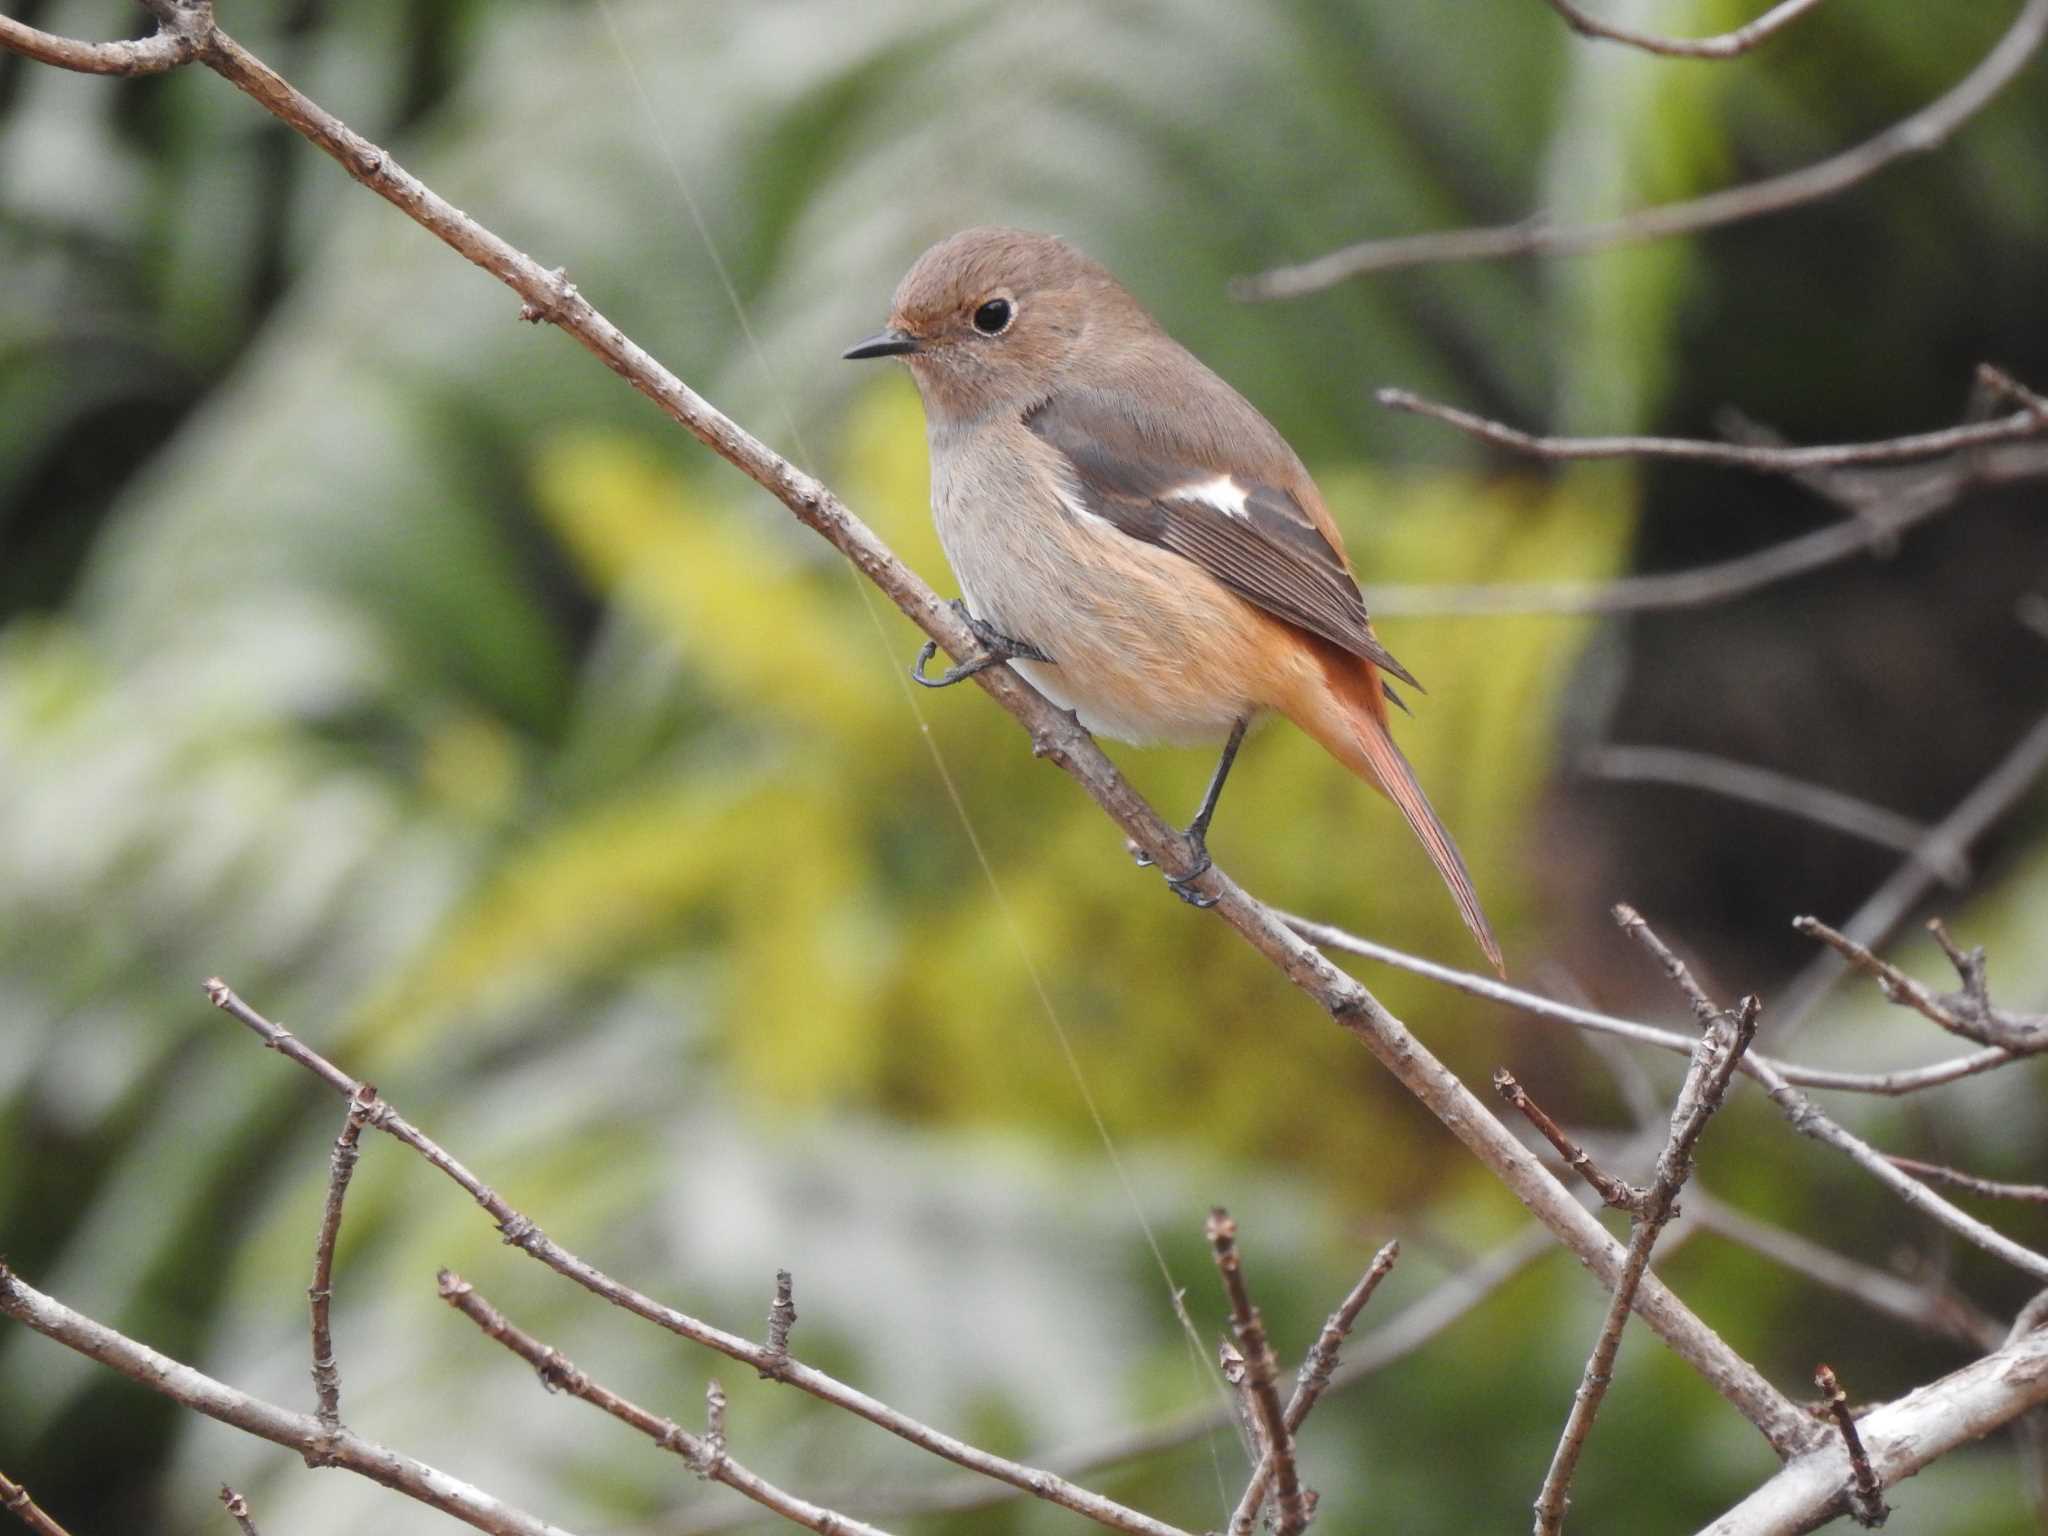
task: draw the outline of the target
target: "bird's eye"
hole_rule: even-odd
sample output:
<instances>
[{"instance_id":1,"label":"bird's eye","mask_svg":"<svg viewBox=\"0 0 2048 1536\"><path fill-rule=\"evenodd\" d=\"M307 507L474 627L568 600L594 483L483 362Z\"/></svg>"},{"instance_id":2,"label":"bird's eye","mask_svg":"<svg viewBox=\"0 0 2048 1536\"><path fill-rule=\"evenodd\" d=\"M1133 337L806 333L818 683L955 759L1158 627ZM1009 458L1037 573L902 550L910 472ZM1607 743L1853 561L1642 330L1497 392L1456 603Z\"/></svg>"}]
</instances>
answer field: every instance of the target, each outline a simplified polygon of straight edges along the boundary
<instances>
[{"instance_id":1,"label":"bird's eye","mask_svg":"<svg viewBox=\"0 0 2048 1536\"><path fill-rule=\"evenodd\" d=\"M1008 328L1014 316L1014 307L1008 299L997 297L983 302L974 312L972 322L976 330L986 336L997 336Z\"/></svg>"}]
</instances>

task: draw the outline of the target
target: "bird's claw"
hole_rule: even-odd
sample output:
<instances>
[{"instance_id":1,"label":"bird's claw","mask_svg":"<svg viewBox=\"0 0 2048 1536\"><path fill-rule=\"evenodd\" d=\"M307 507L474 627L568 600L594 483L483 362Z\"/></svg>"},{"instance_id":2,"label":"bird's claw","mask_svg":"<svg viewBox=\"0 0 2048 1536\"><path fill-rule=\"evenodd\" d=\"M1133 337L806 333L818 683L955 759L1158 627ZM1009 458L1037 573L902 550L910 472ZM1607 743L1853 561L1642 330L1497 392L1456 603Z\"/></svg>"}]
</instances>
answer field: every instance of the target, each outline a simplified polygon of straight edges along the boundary
<instances>
[{"instance_id":1,"label":"bird's claw","mask_svg":"<svg viewBox=\"0 0 2048 1536\"><path fill-rule=\"evenodd\" d=\"M937 653L938 643L932 639L925 642L909 670L913 681L927 688L944 688L965 680L995 665L1012 660L1024 660L1051 664L1052 659L1030 643L1005 634L971 614L963 601L956 599L950 605L973 634L982 651L981 655L955 665L936 677L927 676L924 669Z\"/></svg>"},{"instance_id":2,"label":"bird's claw","mask_svg":"<svg viewBox=\"0 0 2048 1536\"><path fill-rule=\"evenodd\" d=\"M1199 833L1190 833L1189 837L1192 865L1188 873L1182 876L1166 876L1166 884L1182 901L1199 910L1206 910L1216 905L1220 897L1195 889L1193 883L1213 867L1205 842Z\"/></svg>"}]
</instances>

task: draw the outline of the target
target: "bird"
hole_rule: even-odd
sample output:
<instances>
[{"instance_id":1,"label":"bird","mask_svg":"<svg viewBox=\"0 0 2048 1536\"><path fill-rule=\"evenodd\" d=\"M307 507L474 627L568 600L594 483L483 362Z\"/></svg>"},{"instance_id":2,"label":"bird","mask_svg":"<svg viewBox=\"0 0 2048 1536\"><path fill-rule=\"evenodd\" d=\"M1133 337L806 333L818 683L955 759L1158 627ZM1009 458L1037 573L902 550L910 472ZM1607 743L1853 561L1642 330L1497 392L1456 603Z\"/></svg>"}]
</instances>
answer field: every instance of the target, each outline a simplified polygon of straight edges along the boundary
<instances>
[{"instance_id":1,"label":"bird","mask_svg":"<svg viewBox=\"0 0 2048 1536\"><path fill-rule=\"evenodd\" d=\"M1389 703L1406 709L1388 680L1422 688L1376 636L1338 529L1305 466L1279 431L1239 393L1174 339L1104 267L1058 236L1002 227L976 227L940 240L915 261L894 292L885 329L846 350L845 359L899 358L908 367L926 414L935 528L983 654L935 678L924 675L930 644L912 669L919 682L943 687L1003 661L1093 733L1137 745L1224 743L1218 765L1185 835L1192 868L1169 885L1196 906L1214 903L1191 884L1210 867L1206 835L1247 726L1266 715L1284 716L1394 803L1420 842L1493 970L1505 975L1504 959L1460 852L1389 731Z\"/></svg>"}]
</instances>

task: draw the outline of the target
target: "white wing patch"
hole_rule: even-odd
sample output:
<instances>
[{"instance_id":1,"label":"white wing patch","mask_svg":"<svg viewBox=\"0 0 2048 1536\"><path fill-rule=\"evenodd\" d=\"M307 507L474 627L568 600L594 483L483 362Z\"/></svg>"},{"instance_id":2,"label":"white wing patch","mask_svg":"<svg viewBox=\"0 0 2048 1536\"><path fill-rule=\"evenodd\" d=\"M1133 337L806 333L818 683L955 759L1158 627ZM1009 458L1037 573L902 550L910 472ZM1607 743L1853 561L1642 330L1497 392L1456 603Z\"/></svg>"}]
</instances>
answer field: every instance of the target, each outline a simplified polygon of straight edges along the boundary
<instances>
[{"instance_id":1,"label":"white wing patch","mask_svg":"<svg viewBox=\"0 0 2048 1536\"><path fill-rule=\"evenodd\" d=\"M1060 502L1068 514L1084 524L1122 535L1114 522L1087 506L1081 498L1066 487L1062 485L1057 492Z\"/></svg>"},{"instance_id":2,"label":"white wing patch","mask_svg":"<svg viewBox=\"0 0 2048 1536\"><path fill-rule=\"evenodd\" d=\"M1209 480L1190 484L1166 493L1160 500L1192 500L1206 503L1241 521L1249 521L1249 514L1246 504L1247 490L1230 475L1221 475Z\"/></svg>"}]
</instances>

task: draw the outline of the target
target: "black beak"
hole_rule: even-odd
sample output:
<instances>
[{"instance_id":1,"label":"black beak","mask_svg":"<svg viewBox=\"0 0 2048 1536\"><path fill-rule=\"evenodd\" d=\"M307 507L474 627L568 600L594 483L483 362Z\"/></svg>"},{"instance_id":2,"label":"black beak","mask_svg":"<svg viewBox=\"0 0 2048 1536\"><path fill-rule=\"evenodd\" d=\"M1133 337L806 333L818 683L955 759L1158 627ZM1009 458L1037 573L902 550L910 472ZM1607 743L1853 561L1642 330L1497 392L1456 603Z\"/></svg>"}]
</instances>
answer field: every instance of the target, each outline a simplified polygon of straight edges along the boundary
<instances>
[{"instance_id":1,"label":"black beak","mask_svg":"<svg viewBox=\"0 0 2048 1536\"><path fill-rule=\"evenodd\" d=\"M842 354L846 360L861 360L910 354L922 350L917 339L899 328L890 327L855 345Z\"/></svg>"}]
</instances>

